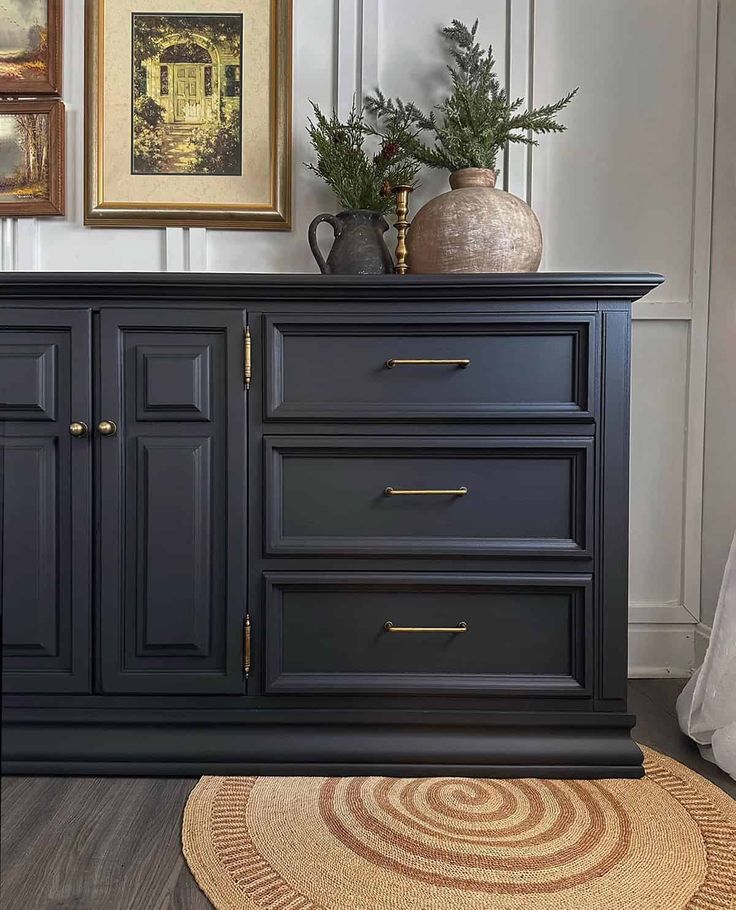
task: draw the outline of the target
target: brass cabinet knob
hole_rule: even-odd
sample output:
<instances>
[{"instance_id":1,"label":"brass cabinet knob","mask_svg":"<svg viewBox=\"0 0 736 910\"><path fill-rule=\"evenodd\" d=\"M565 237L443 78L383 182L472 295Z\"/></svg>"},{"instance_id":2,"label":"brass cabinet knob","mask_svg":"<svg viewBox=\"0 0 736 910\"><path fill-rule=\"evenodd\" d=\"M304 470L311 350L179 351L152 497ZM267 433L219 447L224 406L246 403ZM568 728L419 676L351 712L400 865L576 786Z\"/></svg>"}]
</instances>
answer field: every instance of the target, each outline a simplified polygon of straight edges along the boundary
<instances>
[{"instance_id":1,"label":"brass cabinet knob","mask_svg":"<svg viewBox=\"0 0 736 910\"><path fill-rule=\"evenodd\" d=\"M114 436L117 432L117 426L115 422L110 420L103 420L98 424L97 429L100 435L108 437Z\"/></svg>"},{"instance_id":2,"label":"brass cabinet knob","mask_svg":"<svg viewBox=\"0 0 736 910\"><path fill-rule=\"evenodd\" d=\"M89 429L86 423L80 421L71 423L69 429L70 435L73 437L78 438L87 437Z\"/></svg>"}]
</instances>

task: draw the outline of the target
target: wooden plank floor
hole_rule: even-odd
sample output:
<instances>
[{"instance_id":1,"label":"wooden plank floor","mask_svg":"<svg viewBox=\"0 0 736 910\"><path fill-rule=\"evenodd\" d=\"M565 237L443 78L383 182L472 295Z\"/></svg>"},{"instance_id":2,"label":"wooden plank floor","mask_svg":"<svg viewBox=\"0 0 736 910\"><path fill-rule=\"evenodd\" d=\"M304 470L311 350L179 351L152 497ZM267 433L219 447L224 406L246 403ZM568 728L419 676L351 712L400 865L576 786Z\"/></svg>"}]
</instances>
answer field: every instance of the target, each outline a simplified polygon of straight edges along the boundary
<instances>
[{"instance_id":1,"label":"wooden plank floor","mask_svg":"<svg viewBox=\"0 0 736 910\"><path fill-rule=\"evenodd\" d=\"M115 779L5 778L2 784L0 909L5 910L212 910L209 902L196 887L179 849L181 812L195 781L178 779ZM683 680L637 680L630 682L630 710L637 714L636 740L674 757L704 775L736 797L736 783L700 756L695 746L678 731L674 708Z\"/></svg>"}]
</instances>

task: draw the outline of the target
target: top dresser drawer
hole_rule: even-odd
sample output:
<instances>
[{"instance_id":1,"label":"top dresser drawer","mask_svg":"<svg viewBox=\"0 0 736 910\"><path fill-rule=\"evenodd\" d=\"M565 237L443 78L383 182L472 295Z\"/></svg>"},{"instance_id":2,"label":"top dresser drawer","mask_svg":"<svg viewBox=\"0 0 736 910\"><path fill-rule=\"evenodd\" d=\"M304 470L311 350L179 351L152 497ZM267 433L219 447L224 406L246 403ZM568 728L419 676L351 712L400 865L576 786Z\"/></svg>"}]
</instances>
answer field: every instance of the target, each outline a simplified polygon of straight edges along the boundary
<instances>
[{"instance_id":1,"label":"top dresser drawer","mask_svg":"<svg viewBox=\"0 0 736 910\"><path fill-rule=\"evenodd\" d=\"M304 316L264 317L267 365L266 376L266 420L306 420L342 421L383 420L591 419L593 412L596 316L558 316L560 315L459 317L377 316Z\"/></svg>"}]
</instances>

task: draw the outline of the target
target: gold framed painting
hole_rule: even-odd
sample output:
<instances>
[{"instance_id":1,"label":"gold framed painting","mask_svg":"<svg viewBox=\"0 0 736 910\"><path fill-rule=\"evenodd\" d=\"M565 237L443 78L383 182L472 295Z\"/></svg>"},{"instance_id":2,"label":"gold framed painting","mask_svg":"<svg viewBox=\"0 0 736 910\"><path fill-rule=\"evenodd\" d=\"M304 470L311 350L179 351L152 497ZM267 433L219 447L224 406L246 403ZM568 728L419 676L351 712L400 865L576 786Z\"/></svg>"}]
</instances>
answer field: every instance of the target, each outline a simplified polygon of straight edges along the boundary
<instances>
[{"instance_id":1,"label":"gold framed painting","mask_svg":"<svg viewBox=\"0 0 736 910\"><path fill-rule=\"evenodd\" d=\"M63 215L65 198L64 143L65 108L61 101L49 99L32 101L0 101L0 217Z\"/></svg>"},{"instance_id":2,"label":"gold framed painting","mask_svg":"<svg viewBox=\"0 0 736 910\"><path fill-rule=\"evenodd\" d=\"M263 230L289 230L291 226L291 100L292 0L86 0L86 162L85 223L90 226L151 227L171 226Z\"/></svg>"},{"instance_id":3,"label":"gold framed painting","mask_svg":"<svg viewBox=\"0 0 736 910\"><path fill-rule=\"evenodd\" d=\"M62 78L62 23L63 19L62 0L0 0L0 93L17 95L60 94Z\"/></svg>"}]
</instances>

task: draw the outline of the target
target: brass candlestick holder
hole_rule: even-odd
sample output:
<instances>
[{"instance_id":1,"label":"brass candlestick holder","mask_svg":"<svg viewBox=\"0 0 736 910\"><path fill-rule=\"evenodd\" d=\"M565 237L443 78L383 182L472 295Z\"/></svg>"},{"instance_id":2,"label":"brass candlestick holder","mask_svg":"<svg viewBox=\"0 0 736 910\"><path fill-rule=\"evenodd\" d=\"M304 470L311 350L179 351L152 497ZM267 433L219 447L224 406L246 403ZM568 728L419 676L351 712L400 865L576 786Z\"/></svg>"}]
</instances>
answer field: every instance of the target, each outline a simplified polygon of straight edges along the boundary
<instances>
[{"instance_id":1,"label":"brass candlestick holder","mask_svg":"<svg viewBox=\"0 0 736 910\"><path fill-rule=\"evenodd\" d=\"M406 244L406 237L410 224L407 219L409 210L409 197L414 188L409 185L398 185L391 188L396 200L396 210L397 218L395 225L397 232L396 261L395 270L396 274L405 275L408 271L408 252Z\"/></svg>"}]
</instances>

